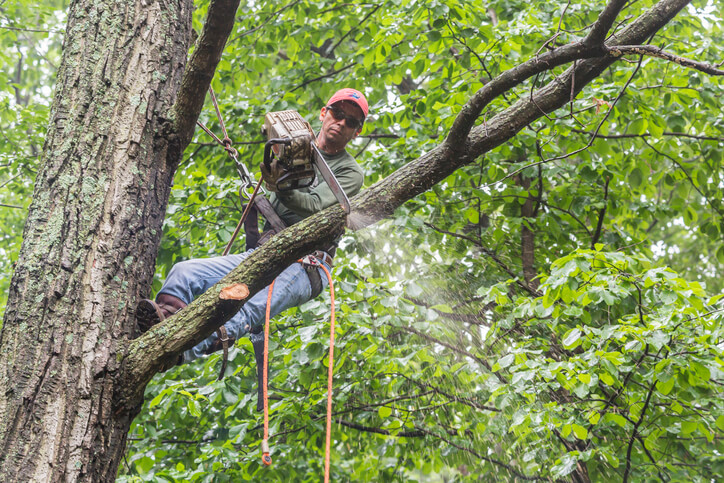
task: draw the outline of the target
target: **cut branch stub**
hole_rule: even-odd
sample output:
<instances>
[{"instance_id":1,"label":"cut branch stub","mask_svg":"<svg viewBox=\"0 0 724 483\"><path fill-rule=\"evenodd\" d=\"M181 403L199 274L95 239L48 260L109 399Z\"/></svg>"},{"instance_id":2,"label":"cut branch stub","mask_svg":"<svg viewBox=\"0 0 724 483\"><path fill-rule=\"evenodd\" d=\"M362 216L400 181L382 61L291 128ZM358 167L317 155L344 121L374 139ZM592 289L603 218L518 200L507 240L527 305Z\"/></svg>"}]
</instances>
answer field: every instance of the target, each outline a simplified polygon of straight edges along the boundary
<instances>
[{"instance_id":1,"label":"cut branch stub","mask_svg":"<svg viewBox=\"0 0 724 483\"><path fill-rule=\"evenodd\" d=\"M246 299L249 295L249 290L247 285L243 283L238 283L236 284L228 285L221 289L219 294L219 298L225 300L242 300Z\"/></svg>"}]
</instances>

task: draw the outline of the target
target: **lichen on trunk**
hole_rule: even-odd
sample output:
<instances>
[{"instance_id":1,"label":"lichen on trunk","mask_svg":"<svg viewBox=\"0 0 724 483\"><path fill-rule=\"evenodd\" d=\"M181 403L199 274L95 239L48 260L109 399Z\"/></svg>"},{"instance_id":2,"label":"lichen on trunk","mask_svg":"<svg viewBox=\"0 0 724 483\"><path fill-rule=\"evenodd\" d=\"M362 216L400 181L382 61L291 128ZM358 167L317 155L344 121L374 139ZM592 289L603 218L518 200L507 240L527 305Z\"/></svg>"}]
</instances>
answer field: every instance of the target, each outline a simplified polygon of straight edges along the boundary
<instances>
[{"instance_id":1,"label":"lichen on trunk","mask_svg":"<svg viewBox=\"0 0 724 483\"><path fill-rule=\"evenodd\" d=\"M117 355L132 331L132 302L149 291L159 239L150 232L160 233L168 194L178 158L168 155L174 148L167 139L159 136L179 87L190 39L191 2L154 3L80 2L70 5L63 56L42 160L24 232L24 242L12 282L0 345L0 385L9 389L0 394L0 475L14 475L34 481L106 481L114 479L117 463L122 455L133 411L115 412L114 401L119 366Z\"/></svg>"}]
</instances>

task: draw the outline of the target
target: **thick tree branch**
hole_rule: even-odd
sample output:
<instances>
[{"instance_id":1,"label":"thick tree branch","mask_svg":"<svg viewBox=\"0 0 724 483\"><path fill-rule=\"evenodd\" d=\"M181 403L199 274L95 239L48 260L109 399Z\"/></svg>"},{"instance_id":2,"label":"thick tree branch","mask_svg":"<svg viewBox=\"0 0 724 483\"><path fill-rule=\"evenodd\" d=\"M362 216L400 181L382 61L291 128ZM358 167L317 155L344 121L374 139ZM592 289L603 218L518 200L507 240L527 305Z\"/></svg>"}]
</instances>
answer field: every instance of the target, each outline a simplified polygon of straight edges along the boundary
<instances>
[{"instance_id":1,"label":"thick tree branch","mask_svg":"<svg viewBox=\"0 0 724 483\"><path fill-rule=\"evenodd\" d=\"M471 152L479 155L496 147L536 119L561 107L570 101L571 90L575 69L572 67L534 94L533 99L523 99L490 120L485 128L478 126L471 130L470 139L471 143ZM690 0L662 0L610 39L608 46L638 44L650 37L666 24L682 9L688 4ZM575 70L575 95L613 63L616 59L610 56L582 60L576 63Z\"/></svg>"},{"instance_id":2,"label":"thick tree branch","mask_svg":"<svg viewBox=\"0 0 724 483\"><path fill-rule=\"evenodd\" d=\"M657 57L675 63L684 67L695 69L710 75L715 75L717 76L724 75L724 70L719 69L713 65L688 59L666 51L658 47L651 45L620 45L608 49L609 53L615 57L620 57L626 55L644 55Z\"/></svg>"},{"instance_id":3,"label":"thick tree branch","mask_svg":"<svg viewBox=\"0 0 724 483\"><path fill-rule=\"evenodd\" d=\"M454 122L445 144L452 150L461 151L466 145L466 138L483 110L489 103L503 93L518 85L527 79L558 66L577 60L600 56L605 53L603 39L611 27L616 16L623 7L625 0L611 0L602 13L588 37L582 41L562 46L535 57L503 73L487 84L474 95L463 108Z\"/></svg>"},{"instance_id":4,"label":"thick tree branch","mask_svg":"<svg viewBox=\"0 0 724 483\"><path fill-rule=\"evenodd\" d=\"M219 62L227 40L233 28L235 15L239 4L239 0L211 0L205 24L184 72L181 87L175 104L172 109L173 113L176 133L179 137L180 146L183 151L192 138L197 118L203 107L205 96Z\"/></svg>"},{"instance_id":5,"label":"thick tree branch","mask_svg":"<svg viewBox=\"0 0 724 483\"><path fill-rule=\"evenodd\" d=\"M606 6L603 11L599 16L588 35L585 39L584 42L590 45L597 46L603 43L616 18L627 2L627 0L611 0Z\"/></svg>"},{"instance_id":6,"label":"thick tree branch","mask_svg":"<svg viewBox=\"0 0 724 483\"><path fill-rule=\"evenodd\" d=\"M287 267L303 256L330 242L343 233L345 222L345 213L337 204L289 228L275 236L249 256L243 263L182 311L157 325L137 339L130 342L125 361L126 376L129 382L126 386L127 393L120 398L125 402L132 402L154 374L172 365L180 353L203 340L240 310L246 300L266 286ZM222 288L239 283L247 284L250 295L244 300L224 300L219 297Z\"/></svg>"}]
</instances>

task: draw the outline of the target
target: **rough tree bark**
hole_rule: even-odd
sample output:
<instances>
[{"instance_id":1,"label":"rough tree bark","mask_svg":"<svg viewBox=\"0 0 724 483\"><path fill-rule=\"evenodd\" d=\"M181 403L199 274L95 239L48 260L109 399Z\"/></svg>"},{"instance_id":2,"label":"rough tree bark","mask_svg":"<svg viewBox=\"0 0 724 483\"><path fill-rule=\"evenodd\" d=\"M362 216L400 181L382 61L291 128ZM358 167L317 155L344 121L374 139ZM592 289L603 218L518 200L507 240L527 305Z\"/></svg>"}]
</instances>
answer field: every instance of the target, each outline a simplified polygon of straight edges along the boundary
<instances>
[{"instance_id":1,"label":"rough tree bark","mask_svg":"<svg viewBox=\"0 0 724 483\"><path fill-rule=\"evenodd\" d=\"M113 481L131 421L140 408L140 398L121 408L116 404L122 359L134 330L133 309L135 300L149 293L166 205L174 172L192 132L187 119L196 117L204 98L191 90L192 102L182 103L179 95L192 35L191 27L192 1L159 2L92 2L80 0L70 6L63 54L42 161L24 233L24 242L11 285L0 345L0 458L0 481ZM226 35L230 31L237 2L217 2L227 18ZM203 69L207 81L199 90L206 91L216 63ZM218 61L218 55L206 55L205 62ZM187 72L184 83L194 80ZM226 39L215 49L220 53Z\"/></svg>"},{"instance_id":2,"label":"rough tree bark","mask_svg":"<svg viewBox=\"0 0 724 483\"><path fill-rule=\"evenodd\" d=\"M616 60L609 45L635 45L644 42L689 2L682 0L663 0L604 44L603 40L625 2L612 0L585 39L531 59L487 84L463 109L445 143L352 199L354 214L347 218L339 207L332 207L282 232L188 308L134 340L132 310L138 298L148 295L164 214L174 171L189 141L208 86L233 23L238 1L212 0L207 21L191 58L186 59L191 40L191 0L162 3L76 0L70 7L64 52L42 162L24 234L24 242L12 282L0 346L0 480L65 481L113 481L133 417L138 413L147 381L184 350L210 334L239 308L244 301L219 300L219 290L229 283L246 283L253 295L289 264L350 225L358 229L391 214L396 207L510 138L535 119L569 102L575 70L575 94ZM546 87L477 127L474 122L492 99L538 73L584 58Z\"/></svg>"}]
</instances>

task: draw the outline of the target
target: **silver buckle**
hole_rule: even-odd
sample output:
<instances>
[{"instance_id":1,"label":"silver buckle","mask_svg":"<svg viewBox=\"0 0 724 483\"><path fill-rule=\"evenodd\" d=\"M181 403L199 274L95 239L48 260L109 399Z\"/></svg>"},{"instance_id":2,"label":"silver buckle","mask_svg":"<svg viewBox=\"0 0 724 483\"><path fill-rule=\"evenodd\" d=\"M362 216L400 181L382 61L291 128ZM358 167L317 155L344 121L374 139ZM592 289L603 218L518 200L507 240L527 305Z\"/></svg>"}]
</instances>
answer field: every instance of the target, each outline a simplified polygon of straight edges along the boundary
<instances>
[{"instance_id":1,"label":"silver buckle","mask_svg":"<svg viewBox=\"0 0 724 483\"><path fill-rule=\"evenodd\" d=\"M302 265L306 267L319 267L321 264L319 260L313 255L309 254L302 258Z\"/></svg>"}]
</instances>

